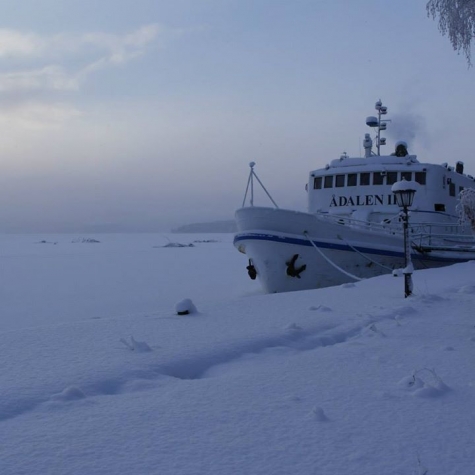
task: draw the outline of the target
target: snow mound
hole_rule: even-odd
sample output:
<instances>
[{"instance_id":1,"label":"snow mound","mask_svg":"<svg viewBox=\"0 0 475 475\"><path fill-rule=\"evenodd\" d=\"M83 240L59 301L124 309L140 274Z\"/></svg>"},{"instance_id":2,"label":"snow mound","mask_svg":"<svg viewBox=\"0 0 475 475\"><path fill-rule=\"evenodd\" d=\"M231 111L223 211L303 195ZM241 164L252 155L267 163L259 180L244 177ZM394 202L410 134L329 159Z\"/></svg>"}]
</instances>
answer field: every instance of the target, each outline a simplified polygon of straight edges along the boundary
<instances>
[{"instance_id":1,"label":"snow mound","mask_svg":"<svg viewBox=\"0 0 475 475\"><path fill-rule=\"evenodd\" d=\"M185 244L180 243L176 242L170 242L163 246L153 246L156 248L182 248L195 247L193 243Z\"/></svg>"},{"instance_id":2,"label":"snow mound","mask_svg":"<svg viewBox=\"0 0 475 475\"><path fill-rule=\"evenodd\" d=\"M92 238L77 238L70 241L73 243L100 243L100 241Z\"/></svg>"},{"instance_id":3,"label":"snow mound","mask_svg":"<svg viewBox=\"0 0 475 475\"><path fill-rule=\"evenodd\" d=\"M197 310L191 299L187 298L177 303L175 307L176 313L179 315L186 315L190 314L197 313Z\"/></svg>"},{"instance_id":4,"label":"snow mound","mask_svg":"<svg viewBox=\"0 0 475 475\"><path fill-rule=\"evenodd\" d=\"M475 285L468 285L461 287L458 291L458 293L473 294L475 294Z\"/></svg>"},{"instance_id":5,"label":"snow mound","mask_svg":"<svg viewBox=\"0 0 475 475\"><path fill-rule=\"evenodd\" d=\"M71 401L78 400L86 398L86 396L83 391L79 388L74 386L70 386L66 388L61 392L62 393L57 394L52 397L53 400L67 401Z\"/></svg>"},{"instance_id":6,"label":"snow mound","mask_svg":"<svg viewBox=\"0 0 475 475\"><path fill-rule=\"evenodd\" d=\"M331 312L332 310L331 308L323 305L318 305L320 306L313 306L309 307L309 310L313 311L326 312Z\"/></svg>"}]
</instances>

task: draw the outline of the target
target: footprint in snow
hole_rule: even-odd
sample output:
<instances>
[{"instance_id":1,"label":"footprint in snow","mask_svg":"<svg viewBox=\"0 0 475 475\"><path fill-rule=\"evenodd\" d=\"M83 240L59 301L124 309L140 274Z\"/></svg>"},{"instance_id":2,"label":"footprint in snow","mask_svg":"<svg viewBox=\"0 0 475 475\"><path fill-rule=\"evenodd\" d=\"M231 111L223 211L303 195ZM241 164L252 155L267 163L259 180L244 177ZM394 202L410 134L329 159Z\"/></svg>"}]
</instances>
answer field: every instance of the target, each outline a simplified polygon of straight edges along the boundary
<instances>
[{"instance_id":1,"label":"footprint in snow","mask_svg":"<svg viewBox=\"0 0 475 475\"><path fill-rule=\"evenodd\" d=\"M295 323L291 323L284 327L285 330L297 331L301 331L303 330L302 327L301 327Z\"/></svg>"},{"instance_id":2,"label":"footprint in snow","mask_svg":"<svg viewBox=\"0 0 475 475\"><path fill-rule=\"evenodd\" d=\"M447 299L438 295L432 294L428 294L426 295L422 295L418 297L418 300L426 304L431 304L446 301Z\"/></svg>"},{"instance_id":3,"label":"footprint in snow","mask_svg":"<svg viewBox=\"0 0 475 475\"><path fill-rule=\"evenodd\" d=\"M301 398L299 396L293 395L292 395L285 397L284 400L291 402L301 402Z\"/></svg>"},{"instance_id":4,"label":"footprint in snow","mask_svg":"<svg viewBox=\"0 0 475 475\"><path fill-rule=\"evenodd\" d=\"M413 375L405 377L398 382L399 387L411 393L415 397L432 398L441 396L451 390L434 371L427 369L416 371Z\"/></svg>"},{"instance_id":5,"label":"footprint in snow","mask_svg":"<svg viewBox=\"0 0 475 475\"><path fill-rule=\"evenodd\" d=\"M131 337L131 341L130 343L123 338L122 337L119 341L125 345L126 347L132 351L139 352L151 352L152 348L144 341L136 341L132 335Z\"/></svg>"},{"instance_id":6,"label":"footprint in snow","mask_svg":"<svg viewBox=\"0 0 475 475\"><path fill-rule=\"evenodd\" d=\"M327 312L331 312L332 310L332 309L328 307L323 305L318 305L320 306L313 306L309 307L309 310L312 311Z\"/></svg>"},{"instance_id":7,"label":"footprint in snow","mask_svg":"<svg viewBox=\"0 0 475 475\"><path fill-rule=\"evenodd\" d=\"M320 422L326 422L330 420L328 418L321 407L317 406L316 406L312 409L311 414L315 419L316 420Z\"/></svg>"},{"instance_id":8,"label":"footprint in snow","mask_svg":"<svg viewBox=\"0 0 475 475\"><path fill-rule=\"evenodd\" d=\"M386 336L381 330L380 331L374 322L364 329L362 333L367 336L372 337L377 336L375 335L382 337L386 337Z\"/></svg>"}]
</instances>

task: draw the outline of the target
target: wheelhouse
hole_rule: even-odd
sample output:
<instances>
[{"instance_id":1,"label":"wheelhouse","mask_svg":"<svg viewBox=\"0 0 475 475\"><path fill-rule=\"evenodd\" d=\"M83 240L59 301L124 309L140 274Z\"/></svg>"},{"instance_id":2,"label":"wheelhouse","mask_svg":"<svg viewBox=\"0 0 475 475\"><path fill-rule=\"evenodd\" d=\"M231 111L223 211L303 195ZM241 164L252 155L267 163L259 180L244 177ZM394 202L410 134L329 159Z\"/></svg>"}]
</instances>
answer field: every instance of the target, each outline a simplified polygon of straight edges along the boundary
<instances>
[{"instance_id":1,"label":"wheelhouse","mask_svg":"<svg viewBox=\"0 0 475 475\"><path fill-rule=\"evenodd\" d=\"M428 221L444 222L453 221L457 214L456 209L459 194L465 187L474 187L474 177L463 174L463 165L459 161L456 167L450 167L446 164L438 165L422 163L413 155L404 157L386 156L373 156L365 158L352 158L343 156L338 160L333 161L323 169L312 171L309 176L308 188L308 208L310 213L324 213L357 217L373 222L385 222L395 216L399 211L391 188L393 184L403 179L416 182L419 186L414 201L413 209L414 221Z\"/></svg>"}]
</instances>

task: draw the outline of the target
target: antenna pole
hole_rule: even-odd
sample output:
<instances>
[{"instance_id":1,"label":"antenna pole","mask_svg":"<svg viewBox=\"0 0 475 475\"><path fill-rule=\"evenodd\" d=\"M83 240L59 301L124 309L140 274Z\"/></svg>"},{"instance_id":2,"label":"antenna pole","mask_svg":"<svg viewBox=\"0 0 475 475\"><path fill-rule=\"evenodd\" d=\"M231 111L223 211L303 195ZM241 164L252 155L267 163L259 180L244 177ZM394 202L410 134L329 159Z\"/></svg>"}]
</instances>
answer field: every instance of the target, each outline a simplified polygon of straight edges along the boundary
<instances>
[{"instance_id":1,"label":"antenna pole","mask_svg":"<svg viewBox=\"0 0 475 475\"><path fill-rule=\"evenodd\" d=\"M251 208L253 206L254 200L254 184L253 179L255 175L254 168L255 162L251 162L250 164L251 170L250 174L251 178L251 184L250 182L251 187L250 204Z\"/></svg>"},{"instance_id":2,"label":"antenna pole","mask_svg":"<svg viewBox=\"0 0 475 475\"><path fill-rule=\"evenodd\" d=\"M250 187L251 189L250 205L253 206L253 177L254 173L253 168L255 164L255 162L250 162L249 167L250 165L251 170L249 174L245 193L243 201L242 207L244 207L249 189Z\"/></svg>"},{"instance_id":3,"label":"antenna pole","mask_svg":"<svg viewBox=\"0 0 475 475\"><path fill-rule=\"evenodd\" d=\"M251 169L249 175L246 189L243 201L242 207L246 207L245 206L246 199L250 188L250 206L253 207L254 205L254 185L253 181L255 177L261 186L264 191L277 209L278 206L269 193L257 175L254 171L255 162L250 162L249 165Z\"/></svg>"},{"instance_id":4,"label":"antenna pole","mask_svg":"<svg viewBox=\"0 0 475 475\"><path fill-rule=\"evenodd\" d=\"M378 110L378 126L377 145L377 155L380 156L380 141L381 123L381 107L379 107Z\"/></svg>"},{"instance_id":5,"label":"antenna pole","mask_svg":"<svg viewBox=\"0 0 475 475\"><path fill-rule=\"evenodd\" d=\"M375 109L378 111L377 124L374 124L374 120L366 123L372 127L377 127L376 145L377 151L377 156L380 156L380 149L381 145L386 145L386 138L381 138L381 130L386 130L387 126L387 122L391 122L388 120L382 120L381 117L387 113L387 107L383 105L380 99L375 103Z\"/></svg>"}]
</instances>

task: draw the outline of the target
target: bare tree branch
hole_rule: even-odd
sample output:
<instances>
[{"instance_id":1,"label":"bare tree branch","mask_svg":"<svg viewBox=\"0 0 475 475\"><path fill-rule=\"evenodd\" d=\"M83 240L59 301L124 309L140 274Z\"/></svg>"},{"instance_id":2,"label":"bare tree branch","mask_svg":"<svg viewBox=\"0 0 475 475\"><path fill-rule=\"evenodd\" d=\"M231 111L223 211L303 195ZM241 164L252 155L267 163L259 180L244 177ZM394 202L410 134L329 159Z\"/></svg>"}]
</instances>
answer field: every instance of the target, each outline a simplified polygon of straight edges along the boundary
<instances>
[{"instance_id":1,"label":"bare tree branch","mask_svg":"<svg viewBox=\"0 0 475 475\"><path fill-rule=\"evenodd\" d=\"M427 15L435 20L438 16L438 24L439 30L444 36L447 35L455 51L459 52L463 51L470 68L472 66L471 55L471 44L472 40L475 36L475 0L429 0L426 5Z\"/></svg>"}]
</instances>

